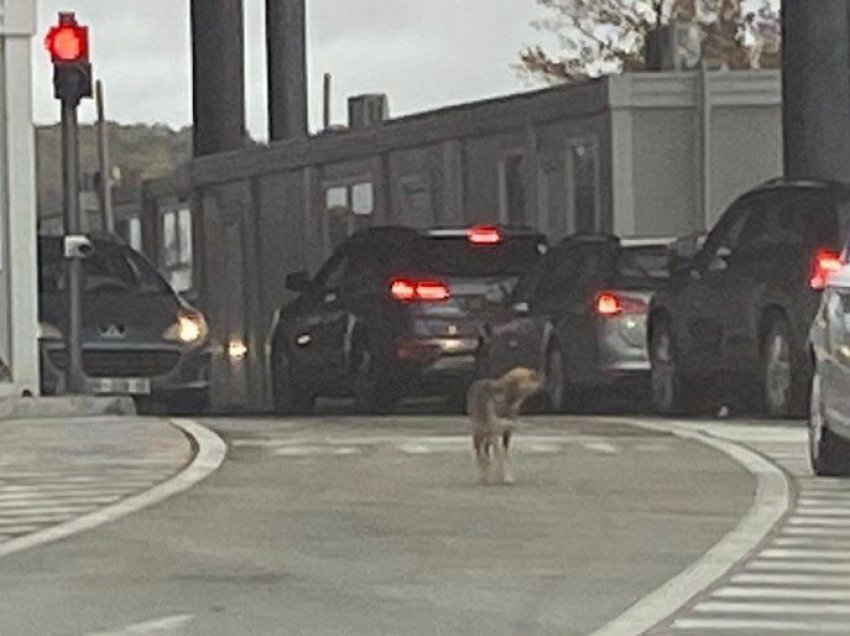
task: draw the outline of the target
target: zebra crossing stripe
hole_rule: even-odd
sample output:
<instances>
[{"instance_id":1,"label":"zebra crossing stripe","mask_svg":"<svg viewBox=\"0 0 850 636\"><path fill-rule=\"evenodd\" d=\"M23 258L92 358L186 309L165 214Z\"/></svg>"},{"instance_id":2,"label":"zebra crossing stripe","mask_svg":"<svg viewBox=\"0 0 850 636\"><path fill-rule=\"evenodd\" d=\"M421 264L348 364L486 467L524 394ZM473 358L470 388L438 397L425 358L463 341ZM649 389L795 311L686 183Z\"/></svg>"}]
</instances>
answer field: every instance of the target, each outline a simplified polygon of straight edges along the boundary
<instances>
[{"instance_id":1,"label":"zebra crossing stripe","mask_svg":"<svg viewBox=\"0 0 850 636\"><path fill-rule=\"evenodd\" d=\"M782 536L805 537L831 537L850 538L850 525L846 529L831 527L824 528L820 527L786 527L781 532Z\"/></svg>"},{"instance_id":2,"label":"zebra crossing stripe","mask_svg":"<svg viewBox=\"0 0 850 636\"><path fill-rule=\"evenodd\" d=\"M691 631L702 634L709 630L726 631L739 630L745 634L755 631L784 631L791 634L812 633L830 633L847 634L847 622L838 622L803 620L786 620L742 618L682 618L674 621L674 627L679 630Z\"/></svg>"},{"instance_id":3,"label":"zebra crossing stripe","mask_svg":"<svg viewBox=\"0 0 850 636\"><path fill-rule=\"evenodd\" d=\"M828 589L780 588L740 586L733 586L720 589L713 594L713 598L726 599L769 599L831 601L850 601L850 589Z\"/></svg>"},{"instance_id":4,"label":"zebra crossing stripe","mask_svg":"<svg viewBox=\"0 0 850 636\"><path fill-rule=\"evenodd\" d=\"M793 585L805 585L829 587L842 586L850 587L850 575L832 574L795 574L781 573L777 574L769 573L756 573L747 572L731 577L731 584L748 585L776 585L780 586Z\"/></svg>"},{"instance_id":5,"label":"zebra crossing stripe","mask_svg":"<svg viewBox=\"0 0 850 636\"><path fill-rule=\"evenodd\" d=\"M762 560L760 554L758 559L748 564L746 569L756 571L767 571L797 573L815 572L828 573L845 573L850 574L850 563L817 562L797 561L782 561Z\"/></svg>"},{"instance_id":6,"label":"zebra crossing stripe","mask_svg":"<svg viewBox=\"0 0 850 636\"><path fill-rule=\"evenodd\" d=\"M850 550L837 550L790 548L771 548L763 550L759 554L760 558L767 559L801 559L817 561L821 560L826 561L850 561Z\"/></svg>"},{"instance_id":7,"label":"zebra crossing stripe","mask_svg":"<svg viewBox=\"0 0 850 636\"><path fill-rule=\"evenodd\" d=\"M850 605L843 603L823 603L761 602L715 601L706 601L695 606L694 611L698 613L737 614L765 614L812 615L816 616L833 615L843 615L850 616Z\"/></svg>"}]
</instances>

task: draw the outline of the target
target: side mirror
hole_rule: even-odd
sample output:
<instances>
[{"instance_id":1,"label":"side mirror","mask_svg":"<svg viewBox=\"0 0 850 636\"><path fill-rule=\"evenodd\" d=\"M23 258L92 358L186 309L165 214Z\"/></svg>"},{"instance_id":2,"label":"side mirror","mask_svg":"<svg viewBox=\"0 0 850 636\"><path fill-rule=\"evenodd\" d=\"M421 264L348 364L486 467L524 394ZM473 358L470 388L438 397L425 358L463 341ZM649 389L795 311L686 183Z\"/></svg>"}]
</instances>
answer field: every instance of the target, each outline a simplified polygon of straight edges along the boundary
<instances>
[{"instance_id":1,"label":"side mirror","mask_svg":"<svg viewBox=\"0 0 850 636\"><path fill-rule=\"evenodd\" d=\"M311 280L308 273L305 271L298 272L287 275L286 280L286 288L291 291L298 292L302 292L309 288L311 284Z\"/></svg>"},{"instance_id":2,"label":"side mirror","mask_svg":"<svg viewBox=\"0 0 850 636\"><path fill-rule=\"evenodd\" d=\"M512 308L515 315L520 316L528 316L530 313L530 307L528 302L522 301L514 304Z\"/></svg>"}]
</instances>

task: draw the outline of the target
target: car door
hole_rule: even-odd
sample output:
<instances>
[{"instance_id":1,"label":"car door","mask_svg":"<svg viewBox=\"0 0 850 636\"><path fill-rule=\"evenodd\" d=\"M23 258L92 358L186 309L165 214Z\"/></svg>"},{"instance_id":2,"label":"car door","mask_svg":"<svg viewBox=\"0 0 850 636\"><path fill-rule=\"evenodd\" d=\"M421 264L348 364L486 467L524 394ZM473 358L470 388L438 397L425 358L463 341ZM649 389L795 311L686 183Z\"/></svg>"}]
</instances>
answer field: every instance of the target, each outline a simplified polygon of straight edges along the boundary
<instances>
[{"instance_id":1,"label":"car door","mask_svg":"<svg viewBox=\"0 0 850 636\"><path fill-rule=\"evenodd\" d=\"M678 307L683 319L674 321L678 328L676 336L682 366L690 376L714 373L722 369L723 340L724 322L731 305L723 293L736 273L730 270L742 231L751 213L750 200L742 199L735 203L726 211L708 237L702 249L697 256L689 273L690 281L680 290Z\"/></svg>"},{"instance_id":2,"label":"car door","mask_svg":"<svg viewBox=\"0 0 850 636\"><path fill-rule=\"evenodd\" d=\"M295 357L298 366L309 368L311 374L320 379L320 384L324 385L338 379L343 368L345 335L348 321L342 291L345 276L349 263L348 249L344 246L337 251L320 271L310 289L304 293L294 327L293 333Z\"/></svg>"}]
</instances>

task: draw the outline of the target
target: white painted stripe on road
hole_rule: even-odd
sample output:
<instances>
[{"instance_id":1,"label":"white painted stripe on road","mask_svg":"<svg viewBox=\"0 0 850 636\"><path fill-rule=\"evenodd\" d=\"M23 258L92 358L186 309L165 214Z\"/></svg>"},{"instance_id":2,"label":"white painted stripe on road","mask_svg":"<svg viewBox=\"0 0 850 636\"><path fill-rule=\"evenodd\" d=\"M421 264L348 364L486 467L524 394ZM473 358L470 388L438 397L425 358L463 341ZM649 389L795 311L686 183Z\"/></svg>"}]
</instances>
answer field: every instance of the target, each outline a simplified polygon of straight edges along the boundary
<instances>
[{"instance_id":1,"label":"white painted stripe on road","mask_svg":"<svg viewBox=\"0 0 850 636\"><path fill-rule=\"evenodd\" d=\"M781 535L785 536L804 537L823 537L850 538L850 527L846 528L837 528L829 527L825 528L817 527L788 527L781 530Z\"/></svg>"},{"instance_id":2,"label":"white painted stripe on road","mask_svg":"<svg viewBox=\"0 0 850 636\"><path fill-rule=\"evenodd\" d=\"M618 449L613 445L609 443L605 442L594 442L592 443L584 443L583 447L589 450L603 454L614 454L618 453Z\"/></svg>"},{"instance_id":3,"label":"white painted stripe on road","mask_svg":"<svg viewBox=\"0 0 850 636\"><path fill-rule=\"evenodd\" d=\"M683 618L675 621L674 626L676 630L703 632L710 630L737 631L745 633L755 631L784 631L794 635L805 632L847 634L847 622L841 622L798 620L752 619L724 618Z\"/></svg>"},{"instance_id":4,"label":"white painted stripe on road","mask_svg":"<svg viewBox=\"0 0 850 636\"><path fill-rule=\"evenodd\" d=\"M779 537L773 540L771 545L776 547L793 548L814 548L825 547L846 549L850 549L850 536L840 537L828 537L820 536L818 537Z\"/></svg>"},{"instance_id":5,"label":"white painted stripe on road","mask_svg":"<svg viewBox=\"0 0 850 636\"><path fill-rule=\"evenodd\" d=\"M834 573L845 573L850 574L850 563L815 562L807 561L773 561L757 559L747 565L747 569L753 571L767 571L797 573L813 572Z\"/></svg>"},{"instance_id":6,"label":"white painted stripe on road","mask_svg":"<svg viewBox=\"0 0 850 636\"><path fill-rule=\"evenodd\" d=\"M850 519L822 517L798 517L796 516L789 519L788 524L792 526L804 526L825 527L829 526L834 527L844 527L850 529Z\"/></svg>"},{"instance_id":7,"label":"white painted stripe on road","mask_svg":"<svg viewBox=\"0 0 850 636\"><path fill-rule=\"evenodd\" d=\"M115 629L103 632L91 632L85 636L143 636L147 634L158 634L162 635L179 633L177 632L195 618L191 615L176 615L145 622L132 624Z\"/></svg>"},{"instance_id":8,"label":"white painted stripe on road","mask_svg":"<svg viewBox=\"0 0 850 636\"><path fill-rule=\"evenodd\" d=\"M39 497L49 498L66 497L92 497L123 496L135 491L137 489L97 489L73 491L55 491L48 489L34 489L29 493L21 492L6 495L0 494L0 504L33 500Z\"/></svg>"},{"instance_id":9,"label":"white painted stripe on road","mask_svg":"<svg viewBox=\"0 0 850 636\"><path fill-rule=\"evenodd\" d=\"M758 479L753 505L739 525L691 566L659 588L639 601L620 616L594 632L590 636L632 636L645 632L680 610L693 598L727 574L734 566L750 555L787 512L791 504L790 485L785 472L776 465L750 449L703 432L699 428L688 430L688 423L677 422L661 423L637 422L625 419L618 421L648 430L673 434L680 438L699 442L722 452L743 466Z\"/></svg>"},{"instance_id":10,"label":"white painted stripe on road","mask_svg":"<svg viewBox=\"0 0 850 636\"><path fill-rule=\"evenodd\" d=\"M88 503L95 504L104 504L114 502L121 498L121 495L111 495L109 496L98 496L94 497L76 496L63 498L36 496L25 499L19 499L11 501L0 501L0 512L23 508L34 505L40 505L44 506L53 505L67 505Z\"/></svg>"},{"instance_id":11,"label":"white painted stripe on road","mask_svg":"<svg viewBox=\"0 0 850 636\"><path fill-rule=\"evenodd\" d=\"M835 518L850 517L850 510L842 508L816 506L804 506L798 507L798 508L794 515L798 517L828 517Z\"/></svg>"},{"instance_id":12,"label":"white painted stripe on road","mask_svg":"<svg viewBox=\"0 0 850 636\"><path fill-rule=\"evenodd\" d=\"M0 519L12 519L27 515L35 515L33 516L48 514L68 514L77 513L99 507L97 503L87 503L70 506L54 505L45 506L38 504L23 507L12 510L4 510L0 511Z\"/></svg>"},{"instance_id":13,"label":"white painted stripe on road","mask_svg":"<svg viewBox=\"0 0 850 636\"><path fill-rule=\"evenodd\" d=\"M759 558L780 560L797 559L812 560L816 561L821 560L835 560L850 561L850 550L838 550L790 548L769 548L759 552Z\"/></svg>"},{"instance_id":14,"label":"white painted stripe on road","mask_svg":"<svg viewBox=\"0 0 850 636\"><path fill-rule=\"evenodd\" d=\"M37 546L53 542L103 525L160 502L188 489L207 478L219 468L226 457L227 446L214 432L190 420L181 419L170 422L194 441L197 448L197 453L187 466L175 476L143 493L131 496L115 504L69 521L10 541L0 545L0 558Z\"/></svg>"},{"instance_id":15,"label":"white painted stripe on road","mask_svg":"<svg viewBox=\"0 0 850 636\"><path fill-rule=\"evenodd\" d=\"M273 451L273 455L277 456L294 457L329 456L343 456L356 455L361 453L360 449L353 447L333 447L305 446L279 448Z\"/></svg>"},{"instance_id":16,"label":"white painted stripe on road","mask_svg":"<svg viewBox=\"0 0 850 636\"><path fill-rule=\"evenodd\" d=\"M807 589L788 587L781 589L766 587L731 586L717 590L712 596L713 598L732 599L745 599L758 600L762 599L783 600L797 600L804 601L808 600L821 601L850 601L850 590L830 589Z\"/></svg>"},{"instance_id":17,"label":"white painted stripe on road","mask_svg":"<svg viewBox=\"0 0 850 636\"><path fill-rule=\"evenodd\" d=\"M68 513L40 513L42 514L22 515L16 515L8 517L0 516L0 532L7 532L5 528L8 526L13 526L21 524L41 524L58 523L71 517L72 515Z\"/></svg>"},{"instance_id":18,"label":"white painted stripe on road","mask_svg":"<svg viewBox=\"0 0 850 636\"><path fill-rule=\"evenodd\" d=\"M809 614L817 616L830 615L850 615L850 605L842 603L836 604L826 603L752 602L716 601L706 601L695 606L693 611L698 613L741 614L805 615Z\"/></svg>"},{"instance_id":19,"label":"white painted stripe on road","mask_svg":"<svg viewBox=\"0 0 850 636\"><path fill-rule=\"evenodd\" d=\"M850 575L832 574L807 574L769 573L765 574L745 572L732 577L730 581L734 584L761 585L807 585L827 587L846 586L850 589Z\"/></svg>"}]
</instances>

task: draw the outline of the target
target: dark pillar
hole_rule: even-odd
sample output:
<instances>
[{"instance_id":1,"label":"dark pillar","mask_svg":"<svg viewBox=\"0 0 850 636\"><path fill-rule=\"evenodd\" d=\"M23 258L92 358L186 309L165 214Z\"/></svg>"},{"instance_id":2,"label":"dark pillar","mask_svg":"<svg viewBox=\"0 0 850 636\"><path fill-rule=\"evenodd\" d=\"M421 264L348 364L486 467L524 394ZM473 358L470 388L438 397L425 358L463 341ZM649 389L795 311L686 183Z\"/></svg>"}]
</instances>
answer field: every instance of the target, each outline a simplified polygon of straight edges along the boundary
<instances>
[{"instance_id":1,"label":"dark pillar","mask_svg":"<svg viewBox=\"0 0 850 636\"><path fill-rule=\"evenodd\" d=\"M784 117L785 173L790 178L821 178L850 182L850 40L848 0L783 0L784 30Z\"/></svg>"},{"instance_id":2,"label":"dark pillar","mask_svg":"<svg viewBox=\"0 0 850 636\"><path fill-rule=\"evenodd\" d=\"M243 0L191 0L192 47L193 57L193 88L194 156L203 156L238 149L244 146L245 128L244 33Z\"/></svg>"},{"instance_id":3,"label":"dark pillar","mask_svg":"<svg viewBox=\"0 0 850 636\"><path fill-rule=\"evenodd\" d=\"M266 0L269 119L269 135L271 142L305 136L308 131L306 57L306 15L305 0Z\"/></svg>"}]
</instances>

